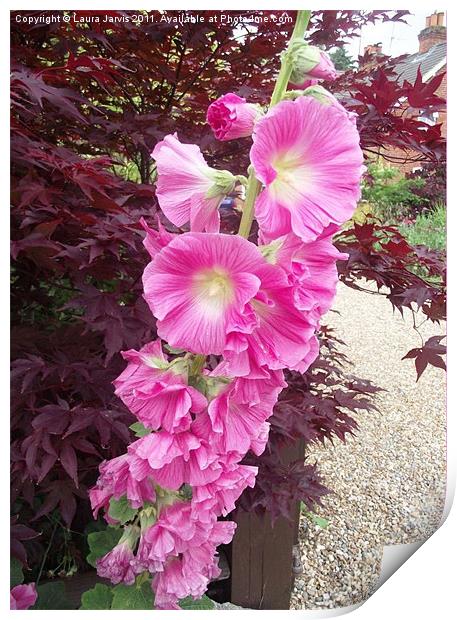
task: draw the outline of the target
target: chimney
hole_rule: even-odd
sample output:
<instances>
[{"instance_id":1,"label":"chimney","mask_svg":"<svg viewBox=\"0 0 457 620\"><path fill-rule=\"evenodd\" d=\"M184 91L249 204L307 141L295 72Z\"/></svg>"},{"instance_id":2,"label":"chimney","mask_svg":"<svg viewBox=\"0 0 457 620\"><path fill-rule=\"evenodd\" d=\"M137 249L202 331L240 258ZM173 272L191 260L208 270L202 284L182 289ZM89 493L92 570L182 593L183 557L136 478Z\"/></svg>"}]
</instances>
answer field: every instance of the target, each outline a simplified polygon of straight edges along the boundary
<instances>
[{"instance_id":1,"label":"chimney","mask_svg":"<svg viewBox=\"0 0 457 620\"><path fill-rule=\"evenodd\" d=\"M419 42L419 53L427 52L430 48L436 44L446 42L446 28L444 25L444 13L442 12L438 13L436 12L426 18L426 24L424 29L418 34Z\"/></svg>"}]
</instances>

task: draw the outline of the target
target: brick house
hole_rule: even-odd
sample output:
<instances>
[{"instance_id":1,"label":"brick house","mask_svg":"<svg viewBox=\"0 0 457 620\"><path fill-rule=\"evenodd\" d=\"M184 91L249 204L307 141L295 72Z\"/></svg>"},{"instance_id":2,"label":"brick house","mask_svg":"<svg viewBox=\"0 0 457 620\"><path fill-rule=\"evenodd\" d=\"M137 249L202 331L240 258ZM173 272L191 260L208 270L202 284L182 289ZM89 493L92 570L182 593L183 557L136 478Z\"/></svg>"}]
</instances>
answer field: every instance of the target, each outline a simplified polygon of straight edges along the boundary
<instances>
[{"instance_id":1,"label":"brick house","mask_svg":"<svg viewBox=\"0 0 457 620\"><path fill-rule=\"evenodd\" d=\"M434 13L426 18L425 28L418 34L419 44L419 51L408 56L396 66L401 84L404 80L414 84L419 67L421 72L423 81L427 82L438 74L446 74L436 94L446 100L447 72L446 29L444 25L444 13ZM445 138L447 134L447 114L446 110L431 113L415 108L408 113L431 125L442 124L441 133ZM406 162L407 155L400 149L390 148L385 151L389 156L398 158L395 164L405 173L419 169L421 165L416 162ZM376 44L365 47L365 53L376 55L382 53L380 44Z\"/></svg>"}]
</instances>

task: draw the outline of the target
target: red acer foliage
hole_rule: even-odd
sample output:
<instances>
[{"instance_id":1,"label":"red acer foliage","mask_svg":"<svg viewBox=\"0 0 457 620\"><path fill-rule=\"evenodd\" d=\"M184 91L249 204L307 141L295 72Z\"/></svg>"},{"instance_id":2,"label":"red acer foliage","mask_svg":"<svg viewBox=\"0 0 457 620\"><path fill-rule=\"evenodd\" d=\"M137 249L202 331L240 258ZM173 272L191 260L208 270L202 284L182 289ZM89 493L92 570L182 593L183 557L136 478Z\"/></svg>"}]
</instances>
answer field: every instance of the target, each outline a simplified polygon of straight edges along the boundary
<instances>
[{"instance_id":1,"label":"red acer foliage","mask_svg":"<svg viewBox=\"0 0 457 620\"><path fill-rule=\"evenodd\" d=\"M417 373L417 379L418 381L428 364L435 366L444 370L446 370L446 366L442 357L446 352L446 347L440 343L444 336L435 336L430 338L424 343L422 347L412 349L405 355L403 359L415 358L415 365Z\"/></svg>"},{"instance_id":2,"label":"red acer foliage","mask_svg":"<svg viewBox=\"0 0 457 620\"><path fill-rule=\"evenodd\" d=\"M148 258L142 246L141 216L152 226L156 220L153 163L149 154L158 140L177 129L181 141L199 143L210 165L226 167L238 174L248 165L249 139L218 143L205 121L207 105L228 90L260 103L268 102L279 65L279 57L294 21L281 21L282 11L254 13L274 16L267 22L245 25L253 11L227 11L231 21L221 21L219 11L192 12L199 19L177 22L178 13L143 12L144 22L134 21L135 11L76 11L70 21L45 22L48 11L11 13L12 69L12 354L13 364L12 451L13 515L20 515L15 527L13 553L25 563L25 548L38 559L54 534L50 519L81 533L91 519L86 489L94 483L100 461L120 454L129 436L130 414L114 395L111 383L124 366L118 351L140 346L154 337L155 323L141 296L141 275ZM334 438L342 439L358 427L349 412L370 409L375 386L346 374L333 332L322 330L322 355L305 376L292 375L274 415L270 442L266 453L258 461L260 472L256 488L242 499L244 506L286 515L298 498L311 507L327 492L314 464L281 465L279 448L300 438L308 442ZM418 304L432 321L444 317L444 287L435 280L444 277L440 256L407 246L398 231L373 224L373 228L356 227L340 236L340 248L351 255L348 263L341 266L341 281L357 288L361 276L388 288L389 299L400 309ZM444 143L438 131L397 113L395 103L406 95L411 106L430 107L441 105L434 94L437 84L398 85L388 60L379 70L343 75L334 86L349 108L358 112L362 143L367 151L378 151L388 144L414 150L414 157L429 161L444 160ZM405 11L320 11L313 13L309 40L328 48L357 33L363 24L377 20L401 20ZM442 350L426 343L415 357L433 364ZM225 230L235 230L237 216L233 213L223 218ZM46 567L58 563L51 553Z\"/></svg>"}]
</instances>

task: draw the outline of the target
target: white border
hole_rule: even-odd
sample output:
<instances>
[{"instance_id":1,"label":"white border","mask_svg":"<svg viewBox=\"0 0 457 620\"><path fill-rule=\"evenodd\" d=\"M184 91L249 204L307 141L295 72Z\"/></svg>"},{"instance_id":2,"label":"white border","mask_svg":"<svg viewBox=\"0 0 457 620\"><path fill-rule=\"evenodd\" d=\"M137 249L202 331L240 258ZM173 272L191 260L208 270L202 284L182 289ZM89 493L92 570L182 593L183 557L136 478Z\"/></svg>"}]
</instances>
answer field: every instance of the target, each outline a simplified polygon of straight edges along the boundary
<instances>
[{"instance_id":1,"label":"white border","mask_svg":"<svg viewBox=\"0 0 457 620\"><path fill-rule=\"evenodd\" d=\"M449 618L454 610L456 534L457 528L457 512L455 507L444 524L398 571L393 579L388 579L372 597L353 612L354 618L375 620L389 617ZM440 2L440 8L447 10L449 72L448 78L448 133L450 146L448 161L449 178L448 203L449 207L448 224L448 236L451 241L456 230L455 222L457 206L452 199L456 196L455 125L455 79L455 9L450 2ZM448 399L448 485L445 515L449 514L455 490L456 454L456 417L454 379L454 357L455 345L454 326L451 318L448 331L448 345L451 353L448 357L449 378ZM9 117L8 82L7 68L9 64L9 15L6 10L37 9L37 2L24 1L16 4L9 2L2 12L1 31L3 44L1 50L3 89L1 130L3 134L3 148L9 143L8 129L5 119ZM9 165L4 161L2 168L4 198L1 213L5 221L0 231L3 236L1 271L3 290L8 290L9 239L6 207L9 193ZM183 9L213 9L230 10L246 8L246 0L214 1L205 7L203 1L171 2L162 1L159 5L138 6L142 8L178 10ZM4 302L1 306L4 349L1 393L4 399L3 416L7 418L9 372L7 354L9 306ZM350 2L350 9L396 9L403 8L413 12L418 9L432 11L435 7L426 1L406 2L400 6L396 3ZM448 246L448 271L451 284L449 295L450 317L455 307L454 298L455 264L457 244L451 242ZM262 613L277 618L285 614L304 614L307 618L329 615L318 611L248 611L224 612L230 614L238 614L236 618ZM9 542L8 538L9 524L8 511L6 505L3 514L3 535L1 540L4 562L4 575L8 575ZM2 453L3 464L1 482L4 487L4 497L8 497L9 450L6 445ZM86 618L94 618L100 614L120 615L124 618L139 618L139 612L110 611L104 612L84 612ZM15 615L21 612L10 612L7 605L9 586L7 579L3 579L0 608ZM125 1L97 2L96 9L127 9ZM278 9L279 1L249 2L249 9ZM34 611L34 617L43 618L58 614L63 618L78 612L56 611ZM43 2L38 8L61 10L66 7L54 2ZM321 1L318 9L340 9L346 7L330 2ZM94 3L87 0L81 0L71 8L94 9ZM303 2L287 2L287 9L304 8ZM153 612L155 613L180 614L193 612ZM340 614L353 608L339 609ZM206 615L215 612L199 612ZM3 441L7 441L5 431Z\"/></svg>"}]
</instances>

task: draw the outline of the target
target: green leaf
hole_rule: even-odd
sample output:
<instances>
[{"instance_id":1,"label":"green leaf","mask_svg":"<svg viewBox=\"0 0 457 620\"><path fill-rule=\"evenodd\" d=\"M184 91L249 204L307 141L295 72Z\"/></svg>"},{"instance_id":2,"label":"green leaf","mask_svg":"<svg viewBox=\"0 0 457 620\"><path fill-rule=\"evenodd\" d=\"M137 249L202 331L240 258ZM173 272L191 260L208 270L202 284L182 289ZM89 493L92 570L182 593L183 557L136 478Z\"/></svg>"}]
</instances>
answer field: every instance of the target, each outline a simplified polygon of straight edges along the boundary
<instances>
[{"instance_id":1,"label":"green leaf","mask_svg":"<svg viewBox=\"0 0 457 620\"><path fill-rule=\"evenodd\" d=\"M325 529L329 526L330 522L326 519L306 510L306 506L302 501L301 504L301 509L305 517L307 518L320 528Z\"/></svg>"},{"instance_id":2,"label":"green leaf","mask_svg":"<svg viewBox=\"0 0 457 620\"><path fill-rule=\"evenodd\" d=\"M40 610L58 610L71 609L75 608L68 602L64 585L60 580L55 582L51 582L37 586L37 592L38 596L36 604L31 609Z\"/></svg>"},{"instance_id":3,"label":"green leaf","mask_svg":"<svg viewBox=\"0 0 457 620\"><path fill-rule=\"evenodd\" d=\"M10 562L10 589L14 587L23 583L24 577L23 573L22 566L18 559L14 557L11 557Z\"/></svg>"},{"instance_id":4,"label":"green leaf","mask_svg":"<svg viewBox=\"0 0 457 620\"><path fill-rule=\"evenodd\" d=\"M90 552L87 557L87 561L91 566L96 567L96 560L104 556L116 546L122 534L122 530L117 528L109 527L100 532L93 532L89 534L87 539L89 544Z\"/></svg>"},{"instance_id":5,"label":"green leaf","mask_svg":"<svg viewBox=\"0 0 457 620\"><path fill-rule=\"evenodd\" d=\"M150 610L154 609L154 597L150 580L148 579L130 586L119 584L113 588L113 595L114 595L111 609L136 610Z\"/></svg>"},{"instance_id":6,"label":"green leaf","mask_svg":"<svg viewBox=\"0 0 457 620\"><path fill-rule=\"evenodd\" d=\"M216 608L213 601L205 595L199 599L195 600L190 596L183 599L179 601L179 605L182 609L187 610L211 610Z\"/></svg>"},{"instance_id":7,"label":"green leaf","mask_svg":"<svg viewBox=\"0 0 457 620\"><path fill-rule=\"evenodd\" d=\"M129 428L134 432L135 436L140 438L145 436L151 433L151 430L147 428L140 422L136 422L129 426Z\"/></svg>"},{"instance_id":8,"label":"green leaf","mask_svg":"<svg viewBox=\"0 0 457 620\"><path fill-rule=\"evenodd\" d=\"M104 610L111 609L111 605L113 600L113 593L110 587L104 584L97 583L95 587L83 593L81 599L81 605L80 609L87 610Z\"/></svg>"},{"instance_id":9,"label":"green leaf","mask_svg":"<svg viewBox=\"0 0 457 620\"><path fill-rule=\"evenodd\" d=\"M325 529L328 527L329 523L330 522L326 519L313 514L312 521L318 526L323 529Z\"/></svg>"},{"instance_id":10,"label":"green leaf","mask_svg":"<svg viewBox=\"0 0 457 620\"><path fill-rule=\"evenodd\" d=\"M111 498L110 501L110 505L108 513L111 518L123 524L129 521L135 517L137 510L130 507L127 497L123 496L118 500Z\"/></svg>"}]
</instances>

